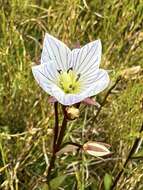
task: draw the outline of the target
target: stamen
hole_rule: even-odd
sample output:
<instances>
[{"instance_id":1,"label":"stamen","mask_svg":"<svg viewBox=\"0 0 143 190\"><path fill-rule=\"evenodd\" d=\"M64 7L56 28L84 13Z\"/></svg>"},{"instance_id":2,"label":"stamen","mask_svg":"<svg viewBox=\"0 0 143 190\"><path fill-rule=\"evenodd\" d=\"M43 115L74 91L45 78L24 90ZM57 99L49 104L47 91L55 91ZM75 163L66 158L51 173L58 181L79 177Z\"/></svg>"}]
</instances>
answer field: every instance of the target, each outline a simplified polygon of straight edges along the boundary
<instances>
[{"instance_id":1,"label":"stamen","mask_svg":"<svg viewBox=\"0 0 143 190\"><path fill-rule=\"evenodd\" d=\"M69 68L67 71L63 71L59 70L58 72L60 73L59 78L59 83L58 81L60 88L62 88L65 93L70 94L76 94L80 92L81 87L81 83L79 82L80 74L76 74L73 70L73 68Z\"/></svg>"},{"instance_id":2,"label":"stamen","mask_svg":"<svg viewBox=\"0 0 143 190\"><path fill-rule=\"evenodd\" d=\"M60 70L57 70L60 75L62 72L61 68Z\"/></svg>"},{"instance_id":3,"label":"stamen","mask_svg":"<svg viewBox=\"0 0 143 190\"><path fill-rule=\"evenodd\" d=\"M80 78L81 76L80 72L77 76L76 80L77 82Z\"/></svg>"},{"instance_id":4,"label":"stamen","mask_svg":"<svg viewBox=\"0 0 143 190\"><path fill-rule=\"evenodd\" d=\"M72 88L72 84L71 85L70 83L69 88Z\"/></svg>"},{"instance_id":5,"label":"stamen","mask_svg":"<svg viewBox=\"0 0 143 190\"><path fill-rule=\"evenodd\" d=\"M73 68L71 66L67 71L68 74L71 69L72 72Z\"/></svg>"}]
</instances>

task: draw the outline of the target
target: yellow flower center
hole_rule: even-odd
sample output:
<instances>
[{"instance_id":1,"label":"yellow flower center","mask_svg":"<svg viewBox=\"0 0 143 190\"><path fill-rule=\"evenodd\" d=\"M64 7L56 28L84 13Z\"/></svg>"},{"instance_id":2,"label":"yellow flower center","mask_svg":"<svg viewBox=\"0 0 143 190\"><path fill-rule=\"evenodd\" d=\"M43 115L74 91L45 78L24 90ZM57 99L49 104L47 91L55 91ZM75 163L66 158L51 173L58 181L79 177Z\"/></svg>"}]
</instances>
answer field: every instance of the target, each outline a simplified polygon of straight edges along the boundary
<instances>
[{"instance_id":1,"label":"yellow flower center","mask_svg":"<svg viewBox=\"0 0 143 190\"><path fill-rule=\"evenodd\" d=\"M81 88L81 84L79 80L80 76L80 74L76 74L72 69L67 70L69 71L64 71L62 72L61 70L58 83L60 88L67 94L76 94L80 92Z\"/></svg>"}]
</instances>

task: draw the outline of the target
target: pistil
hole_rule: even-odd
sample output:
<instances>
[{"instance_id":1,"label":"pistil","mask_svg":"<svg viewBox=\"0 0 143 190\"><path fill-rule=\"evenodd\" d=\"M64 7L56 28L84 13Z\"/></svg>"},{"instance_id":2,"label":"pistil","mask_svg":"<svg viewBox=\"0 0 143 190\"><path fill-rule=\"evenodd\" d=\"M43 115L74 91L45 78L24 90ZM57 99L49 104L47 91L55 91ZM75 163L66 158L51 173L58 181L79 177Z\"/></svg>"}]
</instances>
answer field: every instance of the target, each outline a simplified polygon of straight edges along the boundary
<instances>
[{"instance_id":1,"label":"pistil","mask_svg":"<svg viewBox=\"0 0 143 190\"><path fill-rule=\"evenodd\" d=\"M58 83L60 88L67 94L76 94L80 92L81 88L81 82L79 81L80 77L80 74L76 74L73 70L74 69L70 68L66 71L62 71L64 72L60 71L59 74L60 74L59 77L59 81Z\"/></svg>"}]
</instances>

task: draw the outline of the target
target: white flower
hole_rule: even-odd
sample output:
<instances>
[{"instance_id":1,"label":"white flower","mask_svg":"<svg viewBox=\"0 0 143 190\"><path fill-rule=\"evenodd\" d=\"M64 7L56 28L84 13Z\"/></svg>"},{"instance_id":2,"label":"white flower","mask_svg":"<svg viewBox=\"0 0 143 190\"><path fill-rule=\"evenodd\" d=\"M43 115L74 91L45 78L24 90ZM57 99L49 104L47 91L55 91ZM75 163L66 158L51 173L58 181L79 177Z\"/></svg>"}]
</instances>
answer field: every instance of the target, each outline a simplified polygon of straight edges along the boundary
<instances>
[{"instance_id":1,"label":"white flower","mask_svg":"<svg viewBox=\"0 0 143 190\"><path fill-rule=\"evenodd\" d=\"M101 60L101 53L102 49L100 39L89 43L81 48L71 50L63 43L54 37L48 34L45 35L45 36L41 58L41 65L33 66L32 69L33 74L36 80L43 89L45 91L49 94L57 99L61 104L66 105L71 105L80 102L86 98L96 95L102 91L108 86L109 82L109 77L107 71L103 70L104 69L99 69L99 65Z\"/></svg>"}]
</instances>

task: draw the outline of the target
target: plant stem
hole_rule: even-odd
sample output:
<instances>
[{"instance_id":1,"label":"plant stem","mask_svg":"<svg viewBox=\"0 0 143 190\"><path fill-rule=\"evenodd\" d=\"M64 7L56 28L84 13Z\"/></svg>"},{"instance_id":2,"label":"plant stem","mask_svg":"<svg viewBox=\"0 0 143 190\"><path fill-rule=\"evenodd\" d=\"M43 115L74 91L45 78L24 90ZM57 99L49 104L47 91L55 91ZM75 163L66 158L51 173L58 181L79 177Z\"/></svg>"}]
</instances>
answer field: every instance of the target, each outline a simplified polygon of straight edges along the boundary
<instances>
[{"instance_id":1,"label":"plant stem","mask_svg":"<svg viewBox=\"0 0 143 190\"><path fill-rule=\"evenodd\" d=\"M136 149L137 148L141 138L139 137L138 139L138 136L135 140L133 145L125 162L122 169L121 170L116 177L114 182L111 188L111 190L113 190L117 184L120 178L123 173L125 168L129 161L132 157L133 154L135 153ZM142 125L139 132L141 133L143 130L143 123Z\"/></svg>"},{"instance_id":2,"label":"plant stem","mask_svg":"<svg viewBox=\"0 0 143 190\"><path fill-rule=\"evenodd\" d=\"M56 143L59 131L59 124L58 111L58 102L56 102L54 103L55 115L55 121L54 134L54 139L53 146L53 150L55 150Z\"/></svg>"},{"instance_id":3,"label":"plant stem","mask_svg":"<svg viewBox=\"0 0 143 190\"><path fill-rule=\"evenodd\" d=\"M61 128L60 132L57 143L56 151L59 151L62 141L64 137L65 132L67 124L67 119L65 115L64 116Z\"/></svg>"},{"instance_id":4,"label":"plant stem","mask_svg":"<svg viewBox=\"0 0 143 190\"><path fill-rule=\"evenodd\" d=\"M63 107L64 118L63 119L62 125L60 130L60 134L59 131L59 126L58 111L58 104L57 101L54 105L55 111L55 120L54 135L53 147L53 151L51 159L48 170L48 174L47 178L48 184L49 182L51 171L54 166L56 158L56 154L60 149L62 141L64 137L65 132L67 124L67 118L65 112L65 107Z\"/></svg>"},{"instance_id":5,"label":"plant stem","mask_svg":"<svg viewBox=\"0 0 143 190\"><path fill-rule=\"evenodd\" d=\"M55 102L54 104L55 118L54 134L53 147L53 151L51 159L49 166L48 171L47 181L49 181L51 171L54 166L55 161L56 157L56 145L59 129L59 125L58 110L58 102Z\"/></svg>"}]
</instances>

